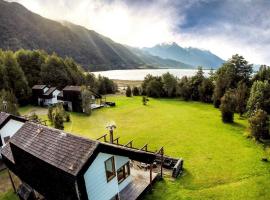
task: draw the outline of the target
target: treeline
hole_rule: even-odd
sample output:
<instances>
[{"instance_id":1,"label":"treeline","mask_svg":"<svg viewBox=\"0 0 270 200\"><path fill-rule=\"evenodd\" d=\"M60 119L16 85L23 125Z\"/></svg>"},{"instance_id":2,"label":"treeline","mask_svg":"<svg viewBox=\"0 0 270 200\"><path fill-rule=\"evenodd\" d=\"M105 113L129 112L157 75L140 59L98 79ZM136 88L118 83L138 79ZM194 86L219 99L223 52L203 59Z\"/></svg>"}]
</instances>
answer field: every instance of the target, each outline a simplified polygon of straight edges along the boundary
<instances>
[{"instance_id":1,"label":"treeline","mask_svg":"<svg viewBox=\"0 0 270 200\"><path fill-rule=\"evenodd\" d=\"M90 87L94 91L101 94L114 93L117 91L117 85L111 80L105 77L100 76L97 78L91 73L86 74L78 64L71 58L62 58L54 53L50 55L44 51L40 50L31 51L29 50L20 50L15 52L11 51L2 51L0 48L0 90L4 90L13 94L17 99L20 105L28 104L31 97L31 89L34 84L44 84L58 87L56 88L61 89L67 85L85 85Z\"/></svg>"},{"instance_id":2,"label":"treeline","mask_svg":"<svg viewBox=\"0 0 270 200\"><path fill-rule=\"evenodd\" d=\"M139 91L139 94L151 97L179 97L185 100L199 101L209 103L213 103L213 106L220 109L223 122L230 123L234 122L234 113L238 113L242 116L248 117L252 135L257 139L269 139L269 129L268 116L270 113L270 67L262 65L257 73L253 74L253 70L252 65L247 62L242 56L235 54L227 61L215 72L211 71L208 77L204 76L204 72L200 66L197 72L194 76L190 77L185 76L180 79L169 73L158 76L147 75L144 80L140 88L133 88L129 91Z\"/></svg>"}]
</instances>

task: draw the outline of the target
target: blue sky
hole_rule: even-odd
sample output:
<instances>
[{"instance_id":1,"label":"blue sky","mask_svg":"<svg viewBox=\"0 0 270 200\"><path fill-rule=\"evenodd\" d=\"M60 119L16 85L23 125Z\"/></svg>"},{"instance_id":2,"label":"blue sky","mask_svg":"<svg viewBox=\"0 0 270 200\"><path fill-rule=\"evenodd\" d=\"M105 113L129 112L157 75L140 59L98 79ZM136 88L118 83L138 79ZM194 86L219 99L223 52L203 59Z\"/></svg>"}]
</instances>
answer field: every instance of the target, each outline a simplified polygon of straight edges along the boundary
<instances>
[{"instance_id":1,"label":"blue sky","mask_svg":"<svg viewBox=\"0 0 270 200\"><path fill-rule=\"evenodd\" d=\"M117 42L139 47L148 46L152 46L159 43L176 41L180 45L186 47L190 46L209 50L224 59L228 59L232 54L239 53L252 63L261 64L270 64L270 0L121 0L20 0L15 0L31 10L45 17L57 20L67 20L94 30L113 39Z\"/></svg>"}]
</instances>

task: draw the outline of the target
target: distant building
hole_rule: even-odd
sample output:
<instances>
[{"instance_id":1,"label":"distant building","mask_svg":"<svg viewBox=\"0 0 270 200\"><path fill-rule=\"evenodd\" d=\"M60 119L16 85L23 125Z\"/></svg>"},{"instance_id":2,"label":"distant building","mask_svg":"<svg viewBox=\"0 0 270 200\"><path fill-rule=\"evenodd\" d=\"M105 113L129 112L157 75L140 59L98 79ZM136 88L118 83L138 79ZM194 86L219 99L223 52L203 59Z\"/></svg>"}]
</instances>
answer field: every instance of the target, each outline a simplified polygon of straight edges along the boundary
<instances>
[{"instance_id":1,"label":"distant building","mask_svg":"<svg viewBox=\"0 0 270 200\"><path fill-rule=\"evenodd\" d=\"M44 106L49 106L57 103L57 96L59 95L60 91L55 87L49 87L45 85L36 85L32 87L32 93L33 101L35 105Z\"/></svg>"},{"instance_id":2,"label":"distant building","mask_svg":"<svg viewBox=\"0 0 270 200\"><path fill-rule=\"evenodd\" d=\"M110 200L114 199L129 200L134 200L140 197L151 184L153 180L157 177L157 173L155 173L150 170L139 169L130 163L133 160L152 165L157 157L157 154L107 143L75 136L62 131L31 122L26 121L18 127L16 132L6 145L2 149L1 153L5 164L22 182L26 186L21 188L27 188L30 194L30 189L41 195L47 200ZM12 130L7 123L3 128L5 129ZM5 116L1 114L1 119L5 121ZM21 194L22 190L17 193Z\"/></svg>"},{"instance_id":3,"label":"distant building","mask_svg":"<svg viewBox=\"0 0 270 200\"><path fill-rule=\"evenodd\" d=\"M58 100L58 102L63 102L64 106L65 109L70 111L77 112L81 112L83 111L82 106L81 90L81 86L66 86L59 94L57 98Z\"/></svg>"}]
</instances>

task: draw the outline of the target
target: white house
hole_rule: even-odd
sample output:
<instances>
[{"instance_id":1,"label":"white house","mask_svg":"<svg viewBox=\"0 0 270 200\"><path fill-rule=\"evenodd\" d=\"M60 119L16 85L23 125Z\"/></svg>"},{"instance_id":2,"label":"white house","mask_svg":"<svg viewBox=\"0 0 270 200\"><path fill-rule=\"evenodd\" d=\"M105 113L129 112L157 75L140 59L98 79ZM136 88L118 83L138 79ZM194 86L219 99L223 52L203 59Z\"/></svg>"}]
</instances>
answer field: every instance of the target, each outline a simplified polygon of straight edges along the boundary
<instances>
[{"instance_id":1,"label":"white house","mask_svg":"<svg viewBox=\"0 0 270 200\"><path fill-rule=\"evenodd\" d=\"M59 95L60 91L55 87L49 87L45 85L34 85L32 88L32 94L34 103L41 106L47 106L55 104L58 102L57 97Z\"/></svg>"}]
</instances>

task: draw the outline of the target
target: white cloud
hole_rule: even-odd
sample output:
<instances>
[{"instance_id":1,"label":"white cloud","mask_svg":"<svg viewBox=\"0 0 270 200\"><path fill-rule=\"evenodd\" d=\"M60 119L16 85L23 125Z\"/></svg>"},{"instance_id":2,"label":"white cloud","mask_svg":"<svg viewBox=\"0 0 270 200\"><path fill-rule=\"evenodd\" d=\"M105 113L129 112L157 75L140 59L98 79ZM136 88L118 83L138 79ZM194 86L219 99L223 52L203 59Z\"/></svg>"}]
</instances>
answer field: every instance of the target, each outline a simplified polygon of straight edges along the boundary
<instances>
[{"instance_id":1,"label":"white cloud","mask_svg":"<svg viewBox=\"0 0 270 200\"><path fill-rule=\"evenodd\" d=\"M252 63L265 63L270 64L270 55L268 55L270 48L270 41L264 41L269 40L270 24L268 13L260 12L260 7L252 9L255 12L245 13L249 8L248 2L244 0L234 3L229 0L224 5L225 9L220 10L220 15L228 15L230 21L227 23L218 21L208 26L207 24L203 27L195 27L190 30L180 29L179 25L183 24L186 20L186 9L192 5L206 2L209 0L195 0L191 1L183 0L179 1L157 0L152 3L146 1L136 6L132 6L126 2L122 1L82 0L78 1L72 0L15 0L35 12L45 17L57 20L66 20L86 27L111 38L117 42L137 47L152 46L158 43L176 41L179 45L188 47L189 46L206 49L211 51L224 59L228 59L233 54L238 53L244 56ZM240 10L238 2L243 2L244 7ZM231 20L235 17L237 17L236 21ZM258 21L261 16L264 20ZM261 22L260 26L256 24ZM263 31L261 27L264 27Z\"/></svg>"}]
</instances>

